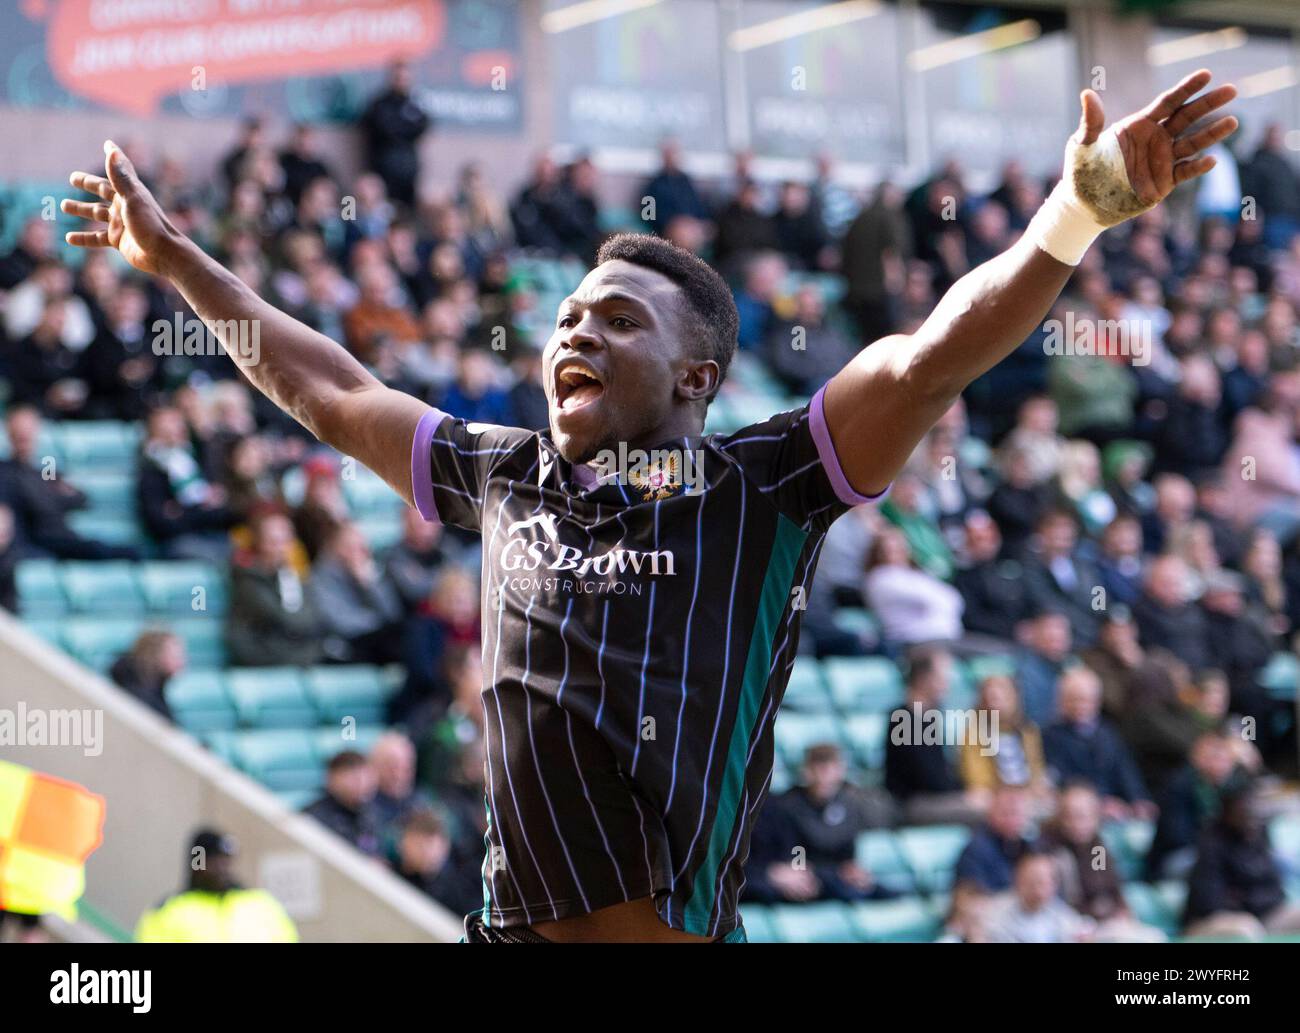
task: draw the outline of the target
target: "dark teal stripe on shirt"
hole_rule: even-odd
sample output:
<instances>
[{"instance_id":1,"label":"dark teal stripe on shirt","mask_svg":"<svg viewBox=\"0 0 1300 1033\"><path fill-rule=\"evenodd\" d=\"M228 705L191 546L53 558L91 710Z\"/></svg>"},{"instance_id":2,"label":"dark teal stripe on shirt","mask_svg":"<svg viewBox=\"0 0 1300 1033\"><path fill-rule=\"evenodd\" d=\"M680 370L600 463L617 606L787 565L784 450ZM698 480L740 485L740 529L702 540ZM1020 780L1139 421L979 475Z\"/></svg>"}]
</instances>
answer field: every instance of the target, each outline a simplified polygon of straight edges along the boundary
<instances>
[{"instance_id":1,"label":"dark teal stripe on shirt","mask_svg":"<svg viewBox=\"0 0 1300 1033\"><path fill-rule=\"evenodd\" d=\"M773 646L782 616L789 601L795 569L808 535L785 516L779 516L777 529L765 576L745 667L736 717L727 751L718 804L704 861L695 876L691 897L687 904L684 921L685 931L699 935L708 935L715 900L718 871L730 846L743 793L749 743L766 689Z\"/></svg>"}]
</instances>

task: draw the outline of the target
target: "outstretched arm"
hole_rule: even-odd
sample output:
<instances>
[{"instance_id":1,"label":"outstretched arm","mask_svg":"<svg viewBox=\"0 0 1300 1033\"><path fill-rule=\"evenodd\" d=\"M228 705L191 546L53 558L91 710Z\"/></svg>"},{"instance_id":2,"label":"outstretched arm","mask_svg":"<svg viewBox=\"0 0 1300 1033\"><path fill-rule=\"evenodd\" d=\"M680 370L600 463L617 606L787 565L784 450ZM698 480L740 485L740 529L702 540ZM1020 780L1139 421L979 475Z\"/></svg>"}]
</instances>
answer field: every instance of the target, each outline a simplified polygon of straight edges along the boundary
<instances>
[{"instance_id":1,"label":"outstretched arm","mask_svg":"<svg viewBox=\"0 0 1300 1033\"><path fill-rule=\"evenodd\" d=\"M865 496L883 491L907 461L917 444L968 384L1010 354L1041 323L1091 241L1101 230L1149 209L1169 195L1175 185L1208 172L1215 159L1198 153L1235 131L1237 120L1228 116L1190 134L1186 129L1236 96L1228 84L1192 99L1211 79L1209 71L1199 71L1156 99L1144 110L1105 130L1101 101L1092 90L1083 91L1081 125L1067 147L1065 176L1021 239L1007 251L963 276L943 297L933 313L914 334L888 336L865 349L828 383L823 399L826 422L839 462L852 487Z\"/></svg>"},{"instance_id":2,"label":"outstretched arm","mask_svg":"<svg viewBox=\"0 0 1300 1033\"><path fill-rule=\"evenodd\" d=\"M269 304L175 228L140 179L126 155L109 141L104 144L107 178L76 171L70 178L73 185L99 197L99 202L63 200L61 208L69 214L108 224L106 229L68 233L67 242L80 247L115 247L136 269L171 280L197 314L211 328L229 354L238 360L237 325L258 326L261 344L257 363L238 362L254 386L323 442L361 461L391 485L409 504L412 500L410 450L417 422L429 408L418 399L384 386L340 345Z\"/></svg>"}]
</instances>

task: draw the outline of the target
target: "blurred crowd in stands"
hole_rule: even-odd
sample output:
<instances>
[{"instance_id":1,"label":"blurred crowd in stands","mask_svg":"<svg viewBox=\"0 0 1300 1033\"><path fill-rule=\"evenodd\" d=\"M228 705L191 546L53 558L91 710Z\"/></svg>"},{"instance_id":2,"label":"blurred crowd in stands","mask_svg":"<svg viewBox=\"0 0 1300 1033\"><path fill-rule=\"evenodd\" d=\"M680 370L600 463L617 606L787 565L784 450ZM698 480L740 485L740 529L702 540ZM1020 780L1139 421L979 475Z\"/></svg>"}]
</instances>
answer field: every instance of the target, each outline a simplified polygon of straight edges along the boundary
<instances>
[{"instance_id":1,"label":"blurred crowd in stands","mask_svg":"<svg viewBox=\"0 0 1300 1033\"><path fill-rule=\"evenodd\" d=\"M769 798L750 854L748 896L757 901L859 900L889 895L853 853L862 830L895 823L964 822L975 830L959 864L947 936L955 940L1155 937L1130 914L1116 867L1095 865L1102 821L1142 817L1157 822L1146 877L1188 879L1187 931L1300 931L1260 825L1281 780L1296 774L1294 705L1269 693L1261 676L1275 654L1294 653L1300 601L1300 174L1273 128L1250 155L1220 147L1213 175L1099 239L1073 277L1051 318L1093 325L1103 344L1134 333L1143 353L1053 354L1047 326L973 386L924 441L882 505L858 507L832 527L806 617L803 646L816 656L887 655L905 675L907 709L943 709L955 662L1000 660L1004 668L979 680L979 708L998 714L999 748L888 740L880 785L853 785L837 745L811 747L796 787ZM457 911L480 906L483 829L477 540L405 512L400 541L377 555L351 516L341 486L348 461L324 449L252 390L221 353L156 355L154 324L194 315L167 282L139 277L102 251L73 264L48 221L31 216L0 263L7 459L0 463L0 603L14 607L13 566L24 557L138 559L141 550L80 537L67 519L86 500L73 483L42 471L42 420L117 419L144 425L135 498L155 555L230 563L229 647L234 665L400 664L406 678L388 714L393 728L369 754L339 752L309 813ZM129 147L144 179L176 222L265 298L345 346L386 382L468 420L545 428L539 354L551 324L520 258L591 259L611 220L593 161L538 159L525 185L509 199L472 163L445 194L427 190L416 144L428 127L400 67L361 124L368 170L344 182L311 128L252 119L211 174ZM644 226L711 260L732 283L741 318L740 364L762 369L793 399L803 400L868 342L918 328L950 284L1015 241L1051 186L1010 163L990 194L974 194L956 160L919 184L882 183L865 193L845 187L823 157L811 182L762 182L744 153L722 181L697 181L669 141L659 171L626 200ZM117 683L166 714L166 682L187 663L178 638L149 632L112 669ZM844 607L874 615L870 629L836 622ZM291 502L283 485L292 471L306 484Z\"/></svg>"}]
</instances>

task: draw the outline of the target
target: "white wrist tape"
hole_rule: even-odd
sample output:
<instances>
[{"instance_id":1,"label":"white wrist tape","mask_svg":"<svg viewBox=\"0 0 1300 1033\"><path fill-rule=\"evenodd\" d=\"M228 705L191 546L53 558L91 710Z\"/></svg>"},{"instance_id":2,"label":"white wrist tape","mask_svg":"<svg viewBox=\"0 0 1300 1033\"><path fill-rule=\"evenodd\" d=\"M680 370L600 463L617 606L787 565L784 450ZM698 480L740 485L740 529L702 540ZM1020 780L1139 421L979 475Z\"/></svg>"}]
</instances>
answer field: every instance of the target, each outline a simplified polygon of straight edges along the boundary
<instances>
[{"instance_id":1,"label":"white wrist tape","mask_svg":"<svg viewBox=\"0 0 1300 1033\"><path fill-rule=\"evenodd\" d=\"M1041 249L1066 264L1077 266L1090 245L1104 229L1126 220L1153 206L1142 202L1132 189L1117 134L1112 130L1103 133L1094 144L1072 146L1068 155L1070 164L1061 180L1031 221L1026 233Z\"/></svg>"},{"instance_id":2,"label":"white wrist tape","mask_svg":"<svg viewBox=\"0 0 1300 1033\"><path fill-rule=\"evenodd\" d=\"M1067 176L1058 183L1039 210L1035 213L1026 229L1026 236L1042 250L1064 264L1075 266L1079 264L1087 250L1106 227L1096 220L1075 194Z\"/></svg>"}]
</instances>

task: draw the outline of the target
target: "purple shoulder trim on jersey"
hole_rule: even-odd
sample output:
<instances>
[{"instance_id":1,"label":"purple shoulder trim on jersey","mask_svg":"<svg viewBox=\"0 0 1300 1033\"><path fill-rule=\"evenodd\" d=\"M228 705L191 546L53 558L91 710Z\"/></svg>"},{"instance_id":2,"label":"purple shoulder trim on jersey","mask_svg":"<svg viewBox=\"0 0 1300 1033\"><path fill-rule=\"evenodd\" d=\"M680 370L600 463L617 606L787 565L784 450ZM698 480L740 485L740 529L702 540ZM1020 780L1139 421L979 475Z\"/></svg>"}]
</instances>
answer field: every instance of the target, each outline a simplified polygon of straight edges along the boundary
<instances>
[{"instance_id":1,"label":"purple shoulder trim on jersey","mask_svg":"<svg viewBox=\"0 0 1300 1033\"><path fill-rule=\"evenodd\" d=\"M440 522L433 493L430 465L431 445L434 433L448 415L439 409L431 408L419 420L413 437L411 461L411 472L412 494L416 509L426 521Z\"/></svg>"},{"instance_id":2,"label":"purple shoulder trim on jersey","mask_svg":"<svg viewBox=\"0 0 1300 1033\"><path fill-rule=\"evenodd\" d=\"M845 505L854 506L865 503L881 501L889 492L892 484L876 495L863 495L854 490L843 471L835 451L826 422L823 405L825 384L815 394L810 404L810 424L812 436L821 462L830 480L836 495Z\"/></svg>"}]
</instances>

